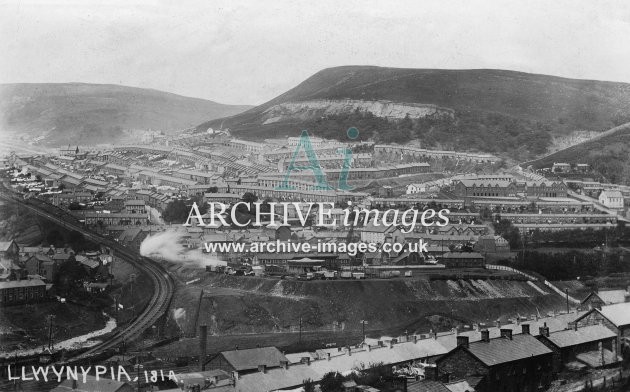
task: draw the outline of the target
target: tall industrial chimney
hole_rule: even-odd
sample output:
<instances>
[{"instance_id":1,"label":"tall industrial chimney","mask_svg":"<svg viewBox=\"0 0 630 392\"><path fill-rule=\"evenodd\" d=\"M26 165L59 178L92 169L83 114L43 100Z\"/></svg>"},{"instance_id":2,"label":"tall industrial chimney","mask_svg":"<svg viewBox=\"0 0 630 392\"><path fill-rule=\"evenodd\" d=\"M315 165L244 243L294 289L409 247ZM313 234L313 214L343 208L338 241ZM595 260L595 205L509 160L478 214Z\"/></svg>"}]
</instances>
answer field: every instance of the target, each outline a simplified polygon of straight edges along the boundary
<instances>
[{"instance_id":1,"label":"tall industrial chimney","mask_svg":"<svg viewBox=\"0 0 630 392\"><path fill-rule=\"evenodd\" d=\"M202 324L199 328L199 363L201 371L205 371L205 362L207 351L207 326Z\"/></svg>"}]
</instances>

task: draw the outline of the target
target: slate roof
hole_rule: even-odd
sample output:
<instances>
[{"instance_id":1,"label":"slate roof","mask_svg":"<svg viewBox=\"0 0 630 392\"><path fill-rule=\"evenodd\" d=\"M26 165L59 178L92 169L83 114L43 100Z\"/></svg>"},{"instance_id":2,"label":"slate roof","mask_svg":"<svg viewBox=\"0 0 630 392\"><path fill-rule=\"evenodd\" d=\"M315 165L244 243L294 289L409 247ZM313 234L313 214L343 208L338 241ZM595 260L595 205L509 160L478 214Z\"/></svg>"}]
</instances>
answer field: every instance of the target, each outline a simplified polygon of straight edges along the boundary
<instances>
[{"instance_id":1,"label":"slate roof","mask_svg":"<svg viewBox=\"0 0 630 392\"><path fill-rule=\"evenodd\" d=\"M576 330L572 329L551 333L548 339L558 347L560 348L574 346L597 341L616 337L616 334L602 325L593 325L591 326L581 327Z\"/></svg>"},{"instance_id":2,"label":"slate roof","mask_svg":"<svg viewBox=\"0 0 630 392\"><path fill-rule=\"evenodd\" d=\"M474 252L448 252L441 257L444 259L483 259L484 257L480 253Z\"/></svg>"},{"instance_id":3,"label":"slate roof","mask_svg":"<svg viewBox=\"0 0 630 392\"><path fill-rule=\"evenodd\" d=\"M408 384L407 391L410 392L451 392L442 382L430 380L424 380Z\"/></svg>"},{"instance_id":4,"label":"slate roof","mask_svg":"<svg viewBox=\"0 0 630 392\"><path fill-rule=\"evenodd\" d=\"M221 353L227 362L238 371L256 369L260 365L265 365L268 367L276 367L280 366L280 361L287 361L287 358L275 347L262 347L260 348L247 349L239 350L225 351Z\"/></svg>"},{"instance_id":5,"label":"slate roof","mask_svg":"<svg viewBox=\"0 0 630 392\"><path fill-rule=\"evenodd\" d=\"M600 298L605 304L613 304L625 302L625 297L627 293L626 290L620 289L622 290L602 290L593 294Z\"/></svg>"},{"instance_id":6,"label":"slate roof","mask_svg":"<svg viewBox=\"0 0 630 392\"><path fill-rule=\"evenodd\" d=\"M0 251L4 251L4 252L8 251L10 247L13 243L15 241L0 241Z\"/></svg>"},{"instance_id":7,"label":"slate roof","mask_svg":"<svg viewBox=\"0 0 630 392\"><path fill-rule=\"evenodd\" d=\"M77 388L73 390L73 380L66 379L55 388L50 391L52 392L63 392L67 391L80 392L91 392L95 391L104 392L115 392L129 384L103 377L102 377L97 380L95 376L87 375L85 377L85 382L83 382L83 378L80 377L77 383Z\"/></svg>"},{"instance_id":8,"label":"slate roof","mask_svg":"<svg viewBox=\"0 0 630 392\"><path fill-rule=\"evenodd\" d=\"M604 306L602 308L599 312L616 326L618 327L628 325L630 325L630 302L626 303L622 303Z\"/></svg>"},{"instance_id":9,"label":"slate roof","mask_svg":"<svg viewBox=\"0 0 630 392\"><path fill-rule=\"evenodd\" d=\"M45 284L42 280L38 279L32 279L28 280L24 280L12 281L0 282L0 289L4 289L20 287L28 287L45 286Z\"/></svg>"},{"instance_id":10,"label":"slate roof","mask_svg":"<svg viewBox=\"0 0 630 392\"><path fill-rule=\"evenodd\" d=\"M492 339L488 342L480 341L469 344L468 351L486 365L491 366L552 353L552 351L534 337L528 334L522 334L518 335L514 335L512 339L506 338L502 338Z\"/></svg>"}]
</instances>

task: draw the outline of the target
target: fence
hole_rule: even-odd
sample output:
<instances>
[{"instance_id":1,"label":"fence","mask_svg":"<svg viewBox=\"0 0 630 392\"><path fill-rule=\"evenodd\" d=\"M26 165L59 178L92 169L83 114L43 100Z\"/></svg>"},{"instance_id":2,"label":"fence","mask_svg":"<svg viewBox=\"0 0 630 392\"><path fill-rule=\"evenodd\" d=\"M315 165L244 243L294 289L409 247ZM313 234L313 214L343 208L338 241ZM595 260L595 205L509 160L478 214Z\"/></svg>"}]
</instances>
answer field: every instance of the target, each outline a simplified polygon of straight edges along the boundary
<instances>
[{"instance_id":1,"label":"fence","mask_svg":"<svg viewBox=\"0 0 630 392\"><path fill-rule=\"evenodd\" d=\"M500 265L486 264L486 269L509 271L518 274L527 278L533 281L537 281L541 282L550 289L560 295L564 297L568 297L569 301L574 304L580 304L581 301L569 295L550 282L545 279L541 279L529 274L511 267Z\"/></svg>"}]
</instances>

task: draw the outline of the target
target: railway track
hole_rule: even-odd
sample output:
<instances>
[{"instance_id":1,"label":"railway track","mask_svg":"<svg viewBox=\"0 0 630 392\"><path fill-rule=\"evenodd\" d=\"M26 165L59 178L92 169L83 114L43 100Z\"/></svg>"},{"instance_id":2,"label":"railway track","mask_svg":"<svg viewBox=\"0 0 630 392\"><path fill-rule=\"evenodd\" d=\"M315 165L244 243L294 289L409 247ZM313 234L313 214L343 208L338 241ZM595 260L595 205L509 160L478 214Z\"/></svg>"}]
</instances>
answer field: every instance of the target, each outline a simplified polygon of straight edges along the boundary
<instances>
[{"instance_id":1,"label":"railway track","mask_svg":"<svg viewBox=\"0 0 630 392\"><path fill-rule=\"evenodd\" d=\"M174 281L164 268L157 262L121 245L115 241L104 237L86 228L71 214L55 206L38 199L23 199L8 190L0 190L0 198L18 203L29 210L54 222L67 229L74 230L83 234L85 238L97 243L103 244L113 250L116 256L128 262L150 277L154 287L153 295L145 307L131 323L114 331L106 340L77 355L66 358L65 363L73 363L82 361L114 349L124 342L131 342L139 338L143 332L156 324L161 317L167 313L174 292Z\"/></svg>"}]
</instances>

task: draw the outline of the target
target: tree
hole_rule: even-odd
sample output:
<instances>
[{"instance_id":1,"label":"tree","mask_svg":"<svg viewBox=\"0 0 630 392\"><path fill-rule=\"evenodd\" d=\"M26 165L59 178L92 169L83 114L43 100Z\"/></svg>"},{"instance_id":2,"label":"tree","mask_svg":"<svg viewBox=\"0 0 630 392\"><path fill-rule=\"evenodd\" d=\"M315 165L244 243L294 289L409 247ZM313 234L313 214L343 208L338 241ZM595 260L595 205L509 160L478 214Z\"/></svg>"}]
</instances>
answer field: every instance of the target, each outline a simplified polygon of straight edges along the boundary
<instances>
[{"instance_id":1,"label":"tree","mask_svg":"<svg viewBox=\"0 0 630 392\"><path fill-rule=\"evenodd\" d=\"M81 290L82 286L83 280L87 278L87 272L81 263L72 257L60 266L54 279L55 288L60 292L64 292L66 296Z\"/></svg>"},{"instance_id":2,"label":"tree","mask_svg":"<svg viewBox=\"0 0 630 392\"><path fill-rule=\"evenodd\" d=\"M305 380L303 380L303 388L304 392L315 392L315 383L309 378Z\"/></svg>"},{"instance_id":3,"label":"tree","mask_svg":"<svg viewBox=\"0 0 630 392\"><path fill-rule=\"evenodd\" d=\"M242 197L242 201L250 204L253 203L255 203L258 199L258 198L254 193L250 192L245 192Z\"/></svg>"},{"instance_id":4,"label":"tree","mask_svg":"<svg viewBox=\"0 0 630 392\"><path fill-rule=\"evenodd\" d=\"M344 379L342 375L338 372L327 372L322 378L320 382L320 388L321 392L342 392L343 388L343 383Z\"/></svg>"},{"instance_id":5,"label":"tree","mask_svg":"<svg viewBox=\"0 0 630 392\"><path fill-rule=\"evenodd\" d=\"M171 223L183 223L186 219L190 211L186 204L183 200L173 200L168 204L163 213L162 216L165 221Z\"/></svg>"},{"instance_id":6,"label":"tree","mask_svg":"<svg viewBox=\"0 0 630 392\"><path fill-rule=\"evenodd\" d=\"M63 247L65 241L64 237L62 233L55 229L53 229L47 234L46 238L46 242L50 245L52 245L56 247Z\"/></svg>"}]
</instances>

